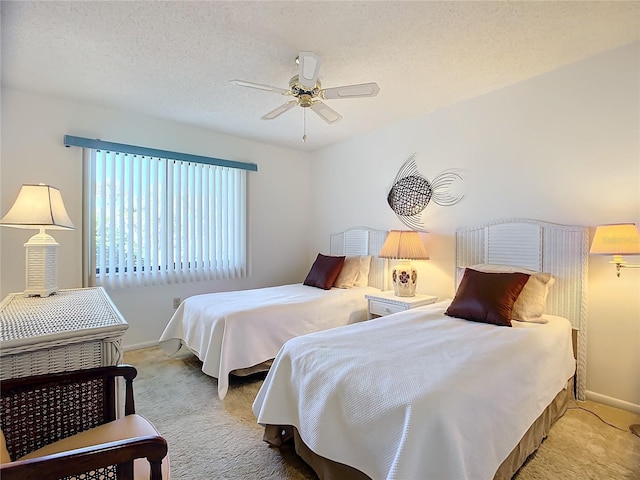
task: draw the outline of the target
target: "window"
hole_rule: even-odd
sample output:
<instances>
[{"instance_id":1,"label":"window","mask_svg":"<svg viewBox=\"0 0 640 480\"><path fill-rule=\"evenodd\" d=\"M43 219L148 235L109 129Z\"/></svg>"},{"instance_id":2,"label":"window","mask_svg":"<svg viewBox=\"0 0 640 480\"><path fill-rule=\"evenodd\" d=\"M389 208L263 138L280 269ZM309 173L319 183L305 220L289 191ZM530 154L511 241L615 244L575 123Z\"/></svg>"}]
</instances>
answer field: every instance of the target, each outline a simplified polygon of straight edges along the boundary
<instances>
[{"instance_id":1,"label":"window","mask_svg":"<svg viewBox=\"0 0 640 480\"><path fill-rule=\"evenodd\" d=\"M85 220L89 226L85 231L85 259L88 285L103 285L111 288L243 277L247 276L246 199L247 169L227 166L85 147Z\"/></svg>"}]
</instances>

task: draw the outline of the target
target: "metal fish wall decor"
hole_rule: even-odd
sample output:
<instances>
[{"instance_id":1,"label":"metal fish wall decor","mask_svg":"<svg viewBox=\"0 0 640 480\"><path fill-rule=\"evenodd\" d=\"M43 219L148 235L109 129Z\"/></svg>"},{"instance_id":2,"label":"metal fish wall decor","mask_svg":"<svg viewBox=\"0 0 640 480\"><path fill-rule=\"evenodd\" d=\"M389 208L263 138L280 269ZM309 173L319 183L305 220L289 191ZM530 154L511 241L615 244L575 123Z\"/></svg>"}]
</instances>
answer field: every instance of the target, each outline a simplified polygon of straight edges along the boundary
<instances>
[{"instance_id":1,"label":"metal fish wall decor","mask_svg":"<svg viewBox=\"0 0 640 480\"><path fill-rule=\"evenodd\" d=\"M452 169L441 172L431 181L419 173L415 161L416 153L413 153L405 162L400 169L388 194L387 201L389 205L403 223L414 230L424 230L424 225L422 218L422 213L431 200L439 206L453 206L463 199L465 195L455 195L451 193L451 185L457 181L463 181L458 171Z\"/></svg>"}]
</instances>

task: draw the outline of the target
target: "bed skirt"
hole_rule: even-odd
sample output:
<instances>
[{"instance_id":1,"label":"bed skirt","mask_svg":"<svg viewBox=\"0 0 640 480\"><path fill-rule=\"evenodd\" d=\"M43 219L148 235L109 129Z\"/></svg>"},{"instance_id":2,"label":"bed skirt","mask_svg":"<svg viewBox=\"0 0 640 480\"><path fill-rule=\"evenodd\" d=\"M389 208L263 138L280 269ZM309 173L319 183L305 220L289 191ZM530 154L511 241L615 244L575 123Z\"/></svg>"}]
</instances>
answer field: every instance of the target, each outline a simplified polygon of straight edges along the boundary
<instances>
[{"instance_id":1,"label":"bed skirt","mask_svg":"<svg viewBox=\"0 0 640 480\"><path fill-rule=\"evenodd\" d=\"M260 373L269 371L273 362L273 359L271 359L254 366L240 369L233 370L229 373L238 376L247 376L252 375L256 373Z\"/></svg>"},{"instance_id":2,"label":"bed skirt","mask_svg":"<svg viewBox=\"0 0 640 480\"><path fill-rule=\"evenodd\" d=\"M567 409L569 403L574 397L574 378L572 377L567 383L566 387L558 393L550 404L534 422L517 445L499 467L493 480L510 480L525 462L529 456L535 452L547 436L552 425L563 416ZM352 467L327 459L316 454L302 441L296 428L291 426L266 425L263 440L273 446L278 447L285 443L294 442L296 452L315 472L320 480L371 480L367 475Z\"/></svg>"}]
</instances>

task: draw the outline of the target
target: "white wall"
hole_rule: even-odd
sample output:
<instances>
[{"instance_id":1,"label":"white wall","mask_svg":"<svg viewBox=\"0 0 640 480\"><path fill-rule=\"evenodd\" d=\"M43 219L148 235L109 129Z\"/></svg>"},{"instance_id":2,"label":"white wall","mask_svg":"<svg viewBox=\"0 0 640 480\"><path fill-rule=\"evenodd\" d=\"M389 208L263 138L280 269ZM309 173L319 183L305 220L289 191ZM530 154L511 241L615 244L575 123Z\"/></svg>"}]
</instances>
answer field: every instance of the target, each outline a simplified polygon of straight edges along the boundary
<instances>
[{"instance_id":1,"label":"white wall","mask_svg":"<svg viewBox=\"0 0 640 480\"><path fill-rule=\"evenodd\" d=\"M124 289L108 291L130 325L124 339L125 348L156 342L173 313L172 299L205 292L259 287L302 281L310 265L307 261L307 244L310 227L311 191L310 162L307 154L227 136L185 125L168 122L128 112L115 111L7 89L2 89L2 139L0 171L0 215L4 215L12 204L22 184L42 182L59 187L76 231L51 231L59 244L59 288L81 287L82 191L82 154L80 148L64 148L63 135L68 134L117 142L254 163L258 164L258 171L248 173L249 199L249 239L252 276L247 279ZM24 290L24 243L35 231L0 228L0 296Z\"/></svg>"},{"instance_id":2,"label":"white wall","mask_svg":"<svg viewBox=\"0 0 640 480\"><path fill-rule=\"evenodd\" d=\"M315 189L314 240L354 224L384 229L405 228L386 203L386 196L401 165L410 154L416 151L419 171L429 179L448 168L461 168L464 179L460 191L467 196L461 203L447 208L430 203L425 210L426 240L431 259L419 266L418 291L449 299L453 294L454 251L453 234L456 227L471 226L501 218L530 218L552 222L593 227L603 223L640 222L640 145L639 47L636 43L512 86L371 133L316 152L312 169ZM587 389L592 397L640 412L640 270L627 269L619 279L605 257L591 257L589 264L588 364ZM311 243L310 258L322 245ZM631 257L632 263L640 263L640 257Z\"/></svg>"},{"instance_id":3,"label":"white wall","mask_svg":"<svg viewBox=\"0 0 640 480\"><path fill-rule=\"evenodd\" d=\"M634 44L507 88L342 143L311 154L304 154L130 113L120 112L2 89L2 141L0 171L0 214L6 213L22 183L44 181L60 188L69 212L78 229L73 232L53 232L60 245L60 288L80 287L81 150L62 147L64 133L93 138L257 163L260 171L249 174L252 277L244 281L192 284L109 292L131 325L124 342L131 347L157 339L172 313L171 299L206 291L245 288L301 281L318 251L327 251L329 234L356 225L385 229L405 228L386 204L386 195L402 162L415 151L420 171L430 179L446 168L463 168L465 201L451 208L430 204L426 210L427 243L431 259L420 265L419 291L445 297L453 296L454 229L508 216L593 227L601 223L640 222L639 45ZM617 279L606 258L592 257L589 266L588 390L593 398L640 411L640 270L627 270ZM0 231L0 296L24 289L24 251L22 245L30 233L3 227Z\"/></svg>"}]
</instances>

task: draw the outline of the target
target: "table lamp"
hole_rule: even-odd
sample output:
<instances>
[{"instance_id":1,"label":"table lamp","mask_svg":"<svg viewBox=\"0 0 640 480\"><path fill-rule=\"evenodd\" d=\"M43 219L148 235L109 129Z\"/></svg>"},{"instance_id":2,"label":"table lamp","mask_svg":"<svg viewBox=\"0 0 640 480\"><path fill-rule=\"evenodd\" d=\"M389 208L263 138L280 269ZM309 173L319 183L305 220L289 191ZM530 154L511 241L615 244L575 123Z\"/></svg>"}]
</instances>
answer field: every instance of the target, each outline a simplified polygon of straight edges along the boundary
<instances>
[{"instance_id":1,"label":"table lamp","mask_svg":"<svg viewBox=\"0 0 640 480\"><path fill-rule=\"evenodd\" d=\"M24 296L37 296L46 297L58 291L57 282L57 250L58 244L53 237L46 233L46 229L75 229L66 211L60 192L57 188L43 184L32 185L26 183L21 188L13 205L6 215L0 220L0 225L24 229L36 229L40 232L34 235L24 244L26 252L26 286Z\"/></svg>"},{"instance_id":2,"label":"table lamp","mask_svg":"<svg viewBox=\"0 0 640 480\"><path fill-rule=\"evenodd\" d=\"M392 281L395 295L402 297L410 297L415 296L417 281L417 271L409 261L412 260L425 260L429 259L427 251L417 231L407 231L391 230L388 235L379 254L380 258L396 259L401 261L392 268Z\"/></svg>"}]
</instances>

